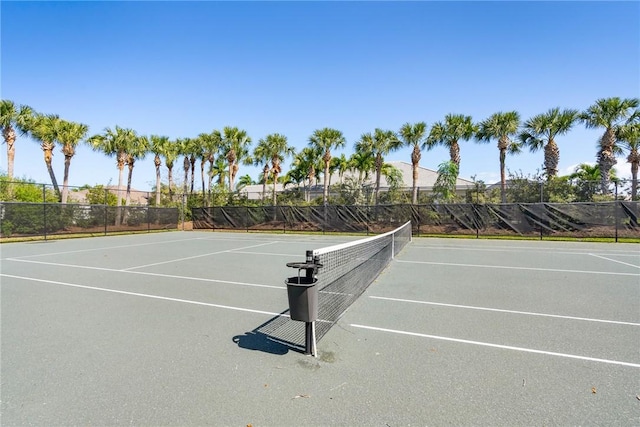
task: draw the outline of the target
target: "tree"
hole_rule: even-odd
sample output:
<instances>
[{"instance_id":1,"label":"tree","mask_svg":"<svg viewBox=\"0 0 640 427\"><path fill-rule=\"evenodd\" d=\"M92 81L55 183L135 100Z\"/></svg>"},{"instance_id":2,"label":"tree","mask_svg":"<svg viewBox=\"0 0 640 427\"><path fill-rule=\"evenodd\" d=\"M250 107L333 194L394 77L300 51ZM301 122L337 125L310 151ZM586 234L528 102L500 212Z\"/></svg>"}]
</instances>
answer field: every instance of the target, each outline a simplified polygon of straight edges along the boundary
<instances>
[{"instance_id":1,"label":"tree","mask_svg":"<svg viewBox=\"0 0 640 427\"><path fill-rule=\"evenodd\" d=\"M500 164L500 181L501 185L500 189L501 199L501 203L506 203L506 185L505 162L507 152L513 154L521 152L521 143L510 138L517 136L518 131L520 124L520 118L516 110L504 113L500 112L494 114L487 119L479 123L476 137L479 141L488 142L492 139L498 139L498 145Z\"/></svg>"},{"instance_id":2,"label":"tree","mask_svg":"<svg viewBox=\"0 0 640 427\"><path fill-rule=\"evenodd\" d=\"M308 179L309 186L310 188L316 175L317 165L320 161L320 152L317 147L311 147L309 146L304 148L294 156L293 163L293 167L291 171L289 171L289 176L297 182L297 178L301 177L304 186L304 180ZM305 187L305 200L308 201L308 192Z\"/></svg>"},{"instance_id":3,"label":"tree","mask_svg":"<svg viewBox=\"0 0 640 427\"><path fill-rule=\"evenodd\" d=\"M631 166L631 200L638 200L637 187L638 189L638 170L640 163L640 112L636 112L634 116L639 118L638 119L629 121L629 123L618 128L616 134L616 138L619 142L622 149L628 153L627 157L627 161Z\"/></svg>"},{"instance_id":4,"label":"tree","mask_svg":"<svg viewBox=\"0 0 640 427\"><path fill-rule=\"evenodd\" d=\"M383 156L396 149L400 146L401 143L393 131L376 128L373 134L369 133L366 133L362 135L360 140L356 144L356 151L369 151L375 156L375 170L376 174L374 196L375 204L378 204L381 174L384 161Z\"/></svg>"},{"instance_id":5,"label":"tree","mask_svg":"<svg viewBox=\"0 0 640 427\"><path fill-rule=\"evenodd\" d=\"M75 155L75 148L83 138L84 139L88 131L88 126L84 124L71 122L62 120L60 126L58 137L58 141L63 145L62 152L65 158L62 196L61 200L63 204L67 202L68 194L69 170L72 157Z\"/></svg>"},{"instance_id":6,"label":"tree","mask_svg":"<svg viewBox=\"0 0 640 427\"><path fill-rule=\"evenodd\" d=\"M162 154L165 159L165 165L168 171L168 183L169 197L172 202L173 200L173 167L175 162L179 156L180 150L180 145L178 140L169 140L162 148Z\"/></svg>"},{"instance_id":7,"label":"tree","mask_svg":"<svg viewBox=\"0 0 640 427\"><path fill-rule=\"evenodd\" d=\"M222 146L222 137L220 131L214 129L211 133L205 134L207 133L200 134L200 139L202 146L202 158L201 169L203 192L203 198L204 196L204 166L206 160L209 164L209 171L212 169L215 159L219 152ZM212 181L212 177L210 173L206 173L209 177L207 187L209 192L211 191Z\"/></svg>"},{"instance_id":8,"label":"tree","mask_svg":"<svg viewBox=\"0 0 640 427\"><path fill-rule=\"evenodd\" d=\"M452 161L440 163L438 170L438 176L434 184L433 191L437 200L441 200L445 202L449 202L456 198L456 185L458 173L458 165Z\"/></svg>"},{"instance_id":9,"label":"tree","mask_svg":"<svg viewBox=\"0 0 640 427\"><path fill-rule=\"evenodd\" d=\"M126 196L126 205L130 205L130 199L132 175L134 167L136 161L144 158L149 151L150 142L148 137L136 135L135 138L132 138L126 149L126 163L128 167L128 174Z\"/></svg>"},{"instance_id":10,"label":"tree","mask_svg":"<svg viewBox=\"0 0 640 427\"><path fill-rule=\"evenodd\" d=\"M272 206L277 204L275 185L278 183L278 178L281 172L281 162L288 156L293 156L295 152L294 148L288 145L287 137L277 133L267 135L265 138L259 140L258 145L254 151L254 155L256 162L265 162L264 174L263 195L265 192L265 187L269 173L273 176ZM268 164L270 161L270 169Z\"/></svg>"},{"instance_id":11,"label":"tree","mask_svg":"<svg viewBox=\"0 0 640 427\"><path fill-rule=\"evenodd\" d=\"M340 181L340 185L344 184L343 183L344 174L349 168L349 161L343 152L339 157L332 157L332 163L335 168L338 172L339 179Z\"/></svg>"},{"instance_id":12,"label":"tree","mask_svg":"<svg viewBox=\"0 0 640 427\"><path fill-rule=\"evenodd\" d=\"M124 167L127 161L127 154L129 147L136 143L133 141L138 137L134 129L115 127L115 129L106 128L102 134L98 134L91 137L87 141L92 148L96 151L100 151L109 156L116 156L117 167L119 172L118 181L117 208L116 213L116 226L120 225L121 221L121 213L119 208L122 203L122 183Z\"/></svg>"},{"instance_id":13,"label":"tree","mask_svg":"<svg viewBox=\"0 0 640 427\"><path fill-rule=\"evenodd\" d=\"M594 196L597 192L597 184L600 180L600 166L597 164L580 163L574 170L574 172L569 175L569 179L573 182L575 188L575 192L580 202L594 201Z\"/></svg>"},{"instance_id":14,"label":"tree","mask_svg":"<svg viewBox=\"0 0 640 427\"><path fill-rule=\"evenodd\" d=\"M329 169L331 158L331 150L343 147L345 144L345 139L341 131L329 128L316 129L309 139L309 145L322 153L322 158L324 165L324 179L323 204L326 205L328 201L329 179Z\"/></svg>"},{"instance_id":15,"label":"tree","mask_svg":"<svg viewBox=\"0 0 640 427\"><path fill-rule=\"evenodd\" d=\"M53 186L59 200L61 200L61 194L52 164L53 151L55 147L55 143L59 138L62 122L58 115L50 115L36 114L30 122L28 126L30 135L40 144L44 154L44 160Z\"/></svg>"},{"instance_id":16,"label":"tree","mask_svg":"<svg viewBox=\"0 0 640 427\"><path fill-rule=\"evenodd\" d=\"M161 195L161 164L162 166L161 156L165 156L170 141L168 137L166 136L151 135L149 142L149 149L150 153L154 154L154 162L156 173L155 196L155 205L160 207Z\"/></svg>"},{"instance_id":17,"label":"tree","mask_svg":"<svg viewBox=\"0 0 640 427\"><path fill-rule=\"evenodd\" d=\"M247 164L251 164L251 160L249 156L249 148L251 144L251 139L244 130L241 130L236 127L232 127L226 126L223 130L222 146L227 160L228 165L229 191L234 192L234 183L236 175L239 169L239 163Z\"/></svg>"},{"instance_id":18,"label":"tree","mask_svg":"<svg viewBox=\"0 0 640 427\"><path fill-rule=\"evenodd\" d=\"M14 169L16 132L18 129L23 135L27 133L29 124L33 118L34 112L30 106L22 105L17 109L14 103L9 100L0 100L0 126L2 130L4 141L7 146L7 178L10 183L13 179Z\"/></svg>"},{"instance_id":19,"label":"tree","mask_svg":"<svg viewBox=\"0 0 640 427\"><path fill-rule=\"evenodd\" d=\"M418 122L413 124L409 123L405 123L401 128L399 132L399 136L404 146L412 147L412 152L411 156L413 181L412 188L412 203L417 204L418 188L417 184L419 176L419 163L421 159L421 150L430 149L434 146L427 143L426 135L427 127L426 122Z\"/></svg>"},{"instance_id":20,"label":"tree","mask_svg":"<svg viewBox=\"0 0 640 427\"><path fill-rule=\"evenodd\" d=\"M566 134L571 128L575 122L578 116L578 110L566 109L562 111L558 108L553 108L546 113L540 114L531 118L524 123L523 130L519 135L519 139L522 144L528 146L532 153L544 147L544 169L547 179L550 180L557 175L560 152L555 140L556 136Z\"/></svg>"},{"instance_id":21,"label":"tree","mask_svg":"<svg viewBox=\"0 0 640 427\"><path fill-rule=\"evenodd\" d=\"M456 165L456 174L458 173L460 164L460 152L459 141L463 140L467 141L473 137L477 131L477 126L473 124L471 116L448 114L445 118L444 122L436 122L432 127L426 142L433 146L439 144L443 145L449 149L450 155L450 161Z\"/></svg>"},{"instance_id":22,"label":"tree","mask_svg":"<svg viewBox=\"0 0 640 427\"><path fill-rule=\"evenodd\" d=\"M599 142L599 150L597 156L597 160L600 167L601 179L601 187L604 194L609 193L609 172L617 162L615 156L617 148L616 143L616 133L618 129L624 122L624 120L632 116L634 109L638 108L639 102L638 98L621 99L617 97L599 99L585 111L579 115L580 120L584 122L587 128L604 128L605 131Z\"/></svg>"}]
</instances>

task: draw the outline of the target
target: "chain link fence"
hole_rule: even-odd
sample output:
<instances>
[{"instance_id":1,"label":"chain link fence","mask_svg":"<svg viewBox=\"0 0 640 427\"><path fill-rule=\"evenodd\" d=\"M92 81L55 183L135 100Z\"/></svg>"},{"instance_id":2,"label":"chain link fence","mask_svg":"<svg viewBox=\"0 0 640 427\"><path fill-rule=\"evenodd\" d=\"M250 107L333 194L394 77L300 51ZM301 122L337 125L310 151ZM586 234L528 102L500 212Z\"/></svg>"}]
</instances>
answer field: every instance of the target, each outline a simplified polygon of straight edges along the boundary
<instances>
[{"instance_id":1,"label":"chain link fence","mask_svg":"<svg viewBox=\"0 0 640 427\"><path fill-rule=\"evenodd\" d=\"M78 234L105 235L112 233L176 229L179 221L179 209L175 207L157 207L149 204L150 196L149 192L130 191L127 196L126 191L99 186L93 187L67 187L67 203L61 203L62 192L49 185L24 182L10 182L2 181L0 185L0 193L2 197L0 204L0 238L25 238L40 237L45 239L49 236Z\"/></svg>"}]
</instances>

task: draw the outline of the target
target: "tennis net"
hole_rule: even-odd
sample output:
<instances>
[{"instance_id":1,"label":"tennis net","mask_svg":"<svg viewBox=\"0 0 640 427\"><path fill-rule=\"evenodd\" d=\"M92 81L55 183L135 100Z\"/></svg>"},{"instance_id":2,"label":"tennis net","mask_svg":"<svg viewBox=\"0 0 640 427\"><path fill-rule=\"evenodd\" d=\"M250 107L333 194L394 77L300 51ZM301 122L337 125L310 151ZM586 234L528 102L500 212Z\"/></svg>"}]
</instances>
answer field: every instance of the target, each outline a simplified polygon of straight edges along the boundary
<instances>
[{"instance_id":1,"label":"tennis net","mask_svg":"<svg viewBox=\"0 0 640 427\"><path fill-rule=\"evenodd\" d=\"M319 340L339 319L346 310L367 288L382 272L395 256L411 241L412 235L411 221L392 231L359 240L318 249L312 251L313 256L322 266L318 271L317 277L318 297L318 320L316 324L316 339Z\"/></svg>"},{"instance_id":2,"label":"tennis net","mask_svg":"<svg viewBox=\"0 0 640 427\"><path fill-rule=\"evenodd\" d=\"M314 259L323 266L317 271L318 305L318 318L312 329L313 339L309 340L309 328L302 322L291 320L286 314L288 310L256 328L254 332L263 335L269 340L306 350L315 356L315 342L324 336L350 306L380 274L392 260L412 239L412 229L410 221L395 230L382 234L346 243L313 250L306 253L306 259Z\"/></svg>"}]
</instances>

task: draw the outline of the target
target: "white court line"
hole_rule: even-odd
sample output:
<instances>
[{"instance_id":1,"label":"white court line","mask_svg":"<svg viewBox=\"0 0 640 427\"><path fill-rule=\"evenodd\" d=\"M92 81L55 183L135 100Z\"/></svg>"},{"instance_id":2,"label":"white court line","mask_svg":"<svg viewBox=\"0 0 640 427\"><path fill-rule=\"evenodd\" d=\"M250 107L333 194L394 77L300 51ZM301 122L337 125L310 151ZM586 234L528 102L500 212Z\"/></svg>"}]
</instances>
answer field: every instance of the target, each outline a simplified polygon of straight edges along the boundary
<instances>
[{"instance_id":1,"label":"white court line","mask_svg":"<svg viewBox=\"0 0 640 427\"><path fill-rule=\"evenodd\" d=\"M105 250L128 248L143 246L155 245L169 243L183 242L191 240L201 240L201 238L194 238L190 239L180 239L145 243L125 245L111 246L78 250L57 252L48 253L40 254L28 255L16 257L12 257L13 259L38 257L59 255L76 253L80 253Z\"/></svg>"},{"instance_id":2,"label":"white court line","mask_svg":"<svg viewBox=\"0 0 640 427\"><path fill-rule=\"evenodd\" d=\"M244 308L203 302L174 298L125 291L82 285L56 281L32 278L5 274L0 274L0 276L24 280L58 285L84 289L134 296L169 301L205 306L231 310L254 313L282 317L289 317L291 316L279 313Z\"/></svg>"},{"instance_id":3,"label":"white court line","mask_svg":"<svg viewBox=\"0 0 640 427\"><path fill-rule=\"evenodd\" d=\"M510 310L461 305L425 301L404 299L384 297L374 296L370 296L370 298L375 299L399 302L403 302L421 304L457 308L485 311L506 313L555 318L584 321L605 323L625 325L636 326L640 326L640 323L588 318L540 313L532 312Z\"/></svg>"},{"instance_id":4,"label":"white court line","mask_svg":"<svg viewBox=\"0 0 640 427\"><path fill-rule=\"evenodd\" d=\"M505 269L550 272L576 273L583 274L619 275L624 276L629 276L640 277L640 274L636 273L605 272L597 271L567 270L569 269L552 269L529 267L502 266L490 265L469 264L437 262L417 261L411 261L395 259L395 262L401 263L420 264L450 266L462 267L485 268Z\"/></svg>"},{"instance_id":5,"label":"white court line","mask_svg":"<svg viewBox=\"0 0 640 427\"><path fill-rule=\"evenodd\" d=\"M170 260L138 266L130 267L120 271L129 271L135 269L143 268L147 267L161 265L176 262L193 259L214 255L233 252L237 250L247 249L257 247L278 243L277 241L270 242L233 249L219 251L187 257Z\"/></svg>"},{"instance_id":6,"label":"white court line","mask_svg":"<svg viewBox=\"0 0 640 427\"><path fill-rule=\"evenodd\" d=\"M453 246L447 245L436 245L420 244L419 240L414 239L412 246L422 249L441 249L464 250L490 251L503 250L509 251L518 250L525 252L533 252L540 251L547 252L583 254L594 251L594 247L586 248L580 248L576 247L572 248L546 247L522 246L504 246L484 247L480 246L476 247L465 245ZM607 252L624 254L628 254L630 251L623 249L606 249ZM615 245L620 245L619 243Z\"/></svg>"},{"instance_id":7,"label":"white court line","mask_svg":"<svg viewBox=\"0 0 640 427\"><path fill-rule=\"evenodd\" d=\"M118 273L122 273L143 275L166 278L172 278L184 280L220 283L231 284L245 286L266 288L282 290L283 289L287 289L283 286L277 286L233 281L213 279L174 275L156 273L150 272L128 271L124 270L99 267L86 266L39 261L28 260L8 258L7 261L11 261L18 262L38 264L82 269L104 271Z\"/></svg>"},{"instance_id":8,"label":"white court line","mask_svg":"<svg viewBox=\"0 0 640 427\"><path fill-rule=\"evenodd\" d=\"M288 257L294 257L303 258L306 256L303 254L291 254L275 253L253 252L249 251L233 250L234 253L242 254L255 255L264 255Z\"/></svg>"},{"instance_id":9,"label":"white court line","mask_svg":"<svg viewBox=\"0 0 640 427\"><path fill-rule=\"evenodd\" d=\"M609 258L599 255L593 253L589 253L589 255L599 258L609 261L632 267L639 268L640 270L640 266L637 265L624 262Z\"/></svg>"},{"instance_id":10,"label":"white court line","mask_svg":"<svg viewBox=\"0 0 640 427\"><path fill-rule=\"evenodd\" d=\"M440 336L397 330L368 326L355 324L351 324L352 327L371 330L419 337L473 345L502 349L538 354L568 358L603 363L618 365L636 368L640 368L640 364L613 360L596 358L569 354L545 351L527 348L503 345L476 341Z\"/></svg>"},{"instance_id":11,"label":"white court line","mask_svg":"<svg viewBox=\"0 0 640 427\"><path fill-rule=\"evenodd\" d=\"M529 249L521 248L509 248L505 247L501 248L483 248L463 247L441 246L435 246L413 245L412 247L425 250L445 250L462 251L485 252L534 253L556 254L569 255L592 255L594 252L588 252L591 248L578 251L570 251L564 250L558 251L551 248L533 248ZM627 251L618 251L622 253L619 253L615 251L610 251L609 255L633 257L640 257L640 253L636 254L630 253Z\"/></svg>"}]
</instances>

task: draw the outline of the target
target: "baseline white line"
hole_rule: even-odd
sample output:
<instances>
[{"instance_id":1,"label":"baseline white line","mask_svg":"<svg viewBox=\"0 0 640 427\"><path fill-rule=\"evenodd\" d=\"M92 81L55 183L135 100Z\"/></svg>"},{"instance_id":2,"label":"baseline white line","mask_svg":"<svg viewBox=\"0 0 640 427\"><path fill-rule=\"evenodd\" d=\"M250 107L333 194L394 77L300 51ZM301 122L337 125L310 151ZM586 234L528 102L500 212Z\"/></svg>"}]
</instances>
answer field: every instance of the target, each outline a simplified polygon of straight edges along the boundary
<instances>
[{"instance_id":1,"label":"baseline white line","mask_svg":"<svg viewBox=\"0 0 640 427\"><path fill-rule=\"evenodd\" d=\"M245 286L266 288L282 290L287 288L286 287L251 283L222 280L184 276L148 272L128 271L117 269L113 269L100 267L84 266L38 261L18 259L8 258L7 261L11 261L29 263L74 268L92 270L104 271L116 273L120 273L144 275L157 277L170 278L185 280L231 284Z\"/></svg>"},{"instance_id":2,"label":"baseline white line","mask_svg":"<svg viewBox=\"0 0 640 427\"><path fill-rule=\"evenodd\" d=\"M219 251L187 257L170 260L138 266L130 267L120 271L129 271L135 269L143 268L147 267L161 265L176 262L193 259L214 255L233 252L237 250L247 249L257 247L278 243L276 240L271 242L265 243L243 247L243 248L232 249Z\"/></svg>"},{"instance_id":3,"label":"baseline white line","mask_svg":"<svg viewBox=\"0 0 640 427\"><path fill-rule=\"evenodd\" d=\"M616 275L627 276L640 277L640 274L632 273L609 272L593 271L570 270L564 269L551 269L528 267L500 266L471 264L437 262L417 261L411 261L395 259L395 262L400 263L425 264L430 265L452 266L461 267L486 268L504 269L523 270L549 272L557 272L570 273L589 274Z\"/></svg>"},{"instance_id":4,"label":"baseline white line","mask_svg":"<svg viewBox=\"0 0 640 427\"><path fill-rule=\"evenodd\" d=\"M397 330L368 326L355 324L351 324L352 327L390 333L420 337L459 343L509 350L538 354L568 358L610 364L618 365L636 368L640 368L640 364L613 360L596 358L585 356L576 355L526 348L489 343L462 339L424 334L420 333Z\"/></svg>"},{"instance_id":5,"label":"baseline white line","mask_svg":"<svg viewBox=\"0 0 640 427\"><path fill-rule=\"evenodd\" d=\"M282 317L289 317L291 316L279 313L243 308L210 303L206 303L197 301L174 298L124 291L89 286L49 280L31 278L19 276L3 274L0 274L0 276L12 278L58 285L99 291L113 293L135 296L168 301L186 303L238 311L254 313Z\"/></svg>"},{"instance_id":6,"label":"baseline white line","mask_svg":"<svg viewBox=\"0 0 640 427\"><path fill-rule=\"evenodd\" d=\"M640 269L640 266L637 265L624 262L609 258L599 255L593 253L589 253L589 255L599 258L609 261L632 267L634 267Z\"/></svg>"},{"instance_id":7,"label":"baseline white line","mask_svg":"<svg viewBox=\"0 0 640 427\"><path fill-rule=\"evenodd\" d=\"M472 306L443 303L415 300L404 299L384 297L374 296L370 296L370 298L397 302L403 302L428 305L456 308L505 313L525 315L545 317L584 321L605 323L625 325L636 326L640 326L640 323L588 318L560 315L521 311L501 309Z\"/></svg>"}]
</instances>

